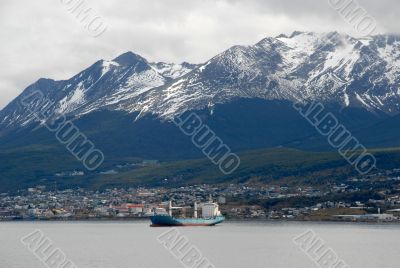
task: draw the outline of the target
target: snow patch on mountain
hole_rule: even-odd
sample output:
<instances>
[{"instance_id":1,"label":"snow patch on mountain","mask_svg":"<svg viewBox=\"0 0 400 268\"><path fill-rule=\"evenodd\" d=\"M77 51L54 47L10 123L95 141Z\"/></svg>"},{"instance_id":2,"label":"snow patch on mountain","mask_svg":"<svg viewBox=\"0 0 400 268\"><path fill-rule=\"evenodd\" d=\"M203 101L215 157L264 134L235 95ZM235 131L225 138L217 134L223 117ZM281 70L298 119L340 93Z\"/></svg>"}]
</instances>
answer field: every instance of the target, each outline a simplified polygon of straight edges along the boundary
<instances>
[{"instance_id":1,"label":"snow patch on mountain","mask_svg":"<svg viewBox=\"0 0 400 268\"><path fill-rule=\"evenodd\" d=\"M103 68L102 69L101 77L102 76L109 71L110 71L110 70L112 66L116 66L116 67L120 65L116 62L112 61L103 61L102 64Z\"/></svg>"},{"instance_id":2,"label":"snow patch on mountain","mask_svg":"<svg viewBox=\"0 0 400 268\"><path fill-rule=\"evenodd\" d=\"M64 113L73 111L76 106L84 102L85 100L85 94L83 84L84 83L80 82L74 92L69 96L64 97L59 103L59 107L58 112L60 113Z\"/></svg>"},{"instance_id":3,"label":"snow patch on mountain","mask_svg":"<svg viewBox=\"0 0 400 268\"><path fill-rule=\"evenodd\" d=\"M193 67L190 67L190 64L184 63L180 64L168 63L160 62L158 63L152 63L150 64L153 69L164 77L175 79L180 77L188 73L193 70Z\"/></svg>"},{"instance_id":4,"label":"snow patch on mountain","mask_svg":"<svg viewBox=\"0 0 400 268\"><path fill-rule=\"evenodd\" d=\"M325 61L323 70L320 72L324 72L327 70L335 70L344 72L342 77L349 80L350 72L352 71L355 64L358 60L360 56L360 51L355 49L355 43L350 42L346 39L342 39L342 41L340 45L336 47L336 49L328 54Z\"/></svg>"},{"instance_id":5,"label":"snow patch on mountain","mask_svg":"<svg viewBox=\"0 0 400 268\"><path fill-rule=\"evenodd\" d=\"M295 32L291 37L278 37L277 39L286 45L288 49L284 50L283 55L290 69L289 71L293 70L307 59L314 53L317 46L321 41L319 36L312 33L303 33L303 34Z\"/></svg>"},{"instance_id":6,"label":"snow patch on mountain","mask_svg":"<svg viewBox=\"0 0 400 268\"><path fill-rule=\"evenodd\" d=\"M383 47L379 47L378 50L380 56L386 63L386 71L385 75L388 80L389 80L391 84L395 83L399 76L400 66L400 42L397 41L392 44L389 44Z\"/></svg>"}]
</instances>

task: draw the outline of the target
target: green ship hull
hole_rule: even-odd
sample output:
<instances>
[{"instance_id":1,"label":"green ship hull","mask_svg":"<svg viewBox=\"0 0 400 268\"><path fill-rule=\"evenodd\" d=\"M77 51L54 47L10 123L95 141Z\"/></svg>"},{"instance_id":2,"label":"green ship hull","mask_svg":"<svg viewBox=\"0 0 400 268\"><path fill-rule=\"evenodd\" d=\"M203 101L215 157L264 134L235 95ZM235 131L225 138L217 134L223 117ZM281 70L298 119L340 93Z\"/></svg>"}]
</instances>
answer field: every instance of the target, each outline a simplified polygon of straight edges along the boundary
<instances>
[{"instance_id":1,"label":"green ship hull","mask_svg":"<svg viewBox=\"0 0 400 268\"><path fill-rule=\"evenodd\" d=\"M175 218L171 216L167 215L156 215L150 217L152 227L173 226L213 226L220 223L224 221L226 219L222 216L217 216L213 218L208 219L200 218Z\"/></svg>"}]
</instances>

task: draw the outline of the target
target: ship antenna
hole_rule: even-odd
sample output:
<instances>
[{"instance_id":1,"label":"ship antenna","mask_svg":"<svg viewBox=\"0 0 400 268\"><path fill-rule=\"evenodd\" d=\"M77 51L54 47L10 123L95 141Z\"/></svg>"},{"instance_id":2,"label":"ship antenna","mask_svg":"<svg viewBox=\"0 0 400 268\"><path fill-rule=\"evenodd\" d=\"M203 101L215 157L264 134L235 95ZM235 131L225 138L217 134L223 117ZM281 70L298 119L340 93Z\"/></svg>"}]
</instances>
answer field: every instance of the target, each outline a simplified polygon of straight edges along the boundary
<instances>
[{"instance_id":1,"label":"ship antenna","mask_svg":"<svg viewBox=\"0 0 400 268\"><path fill-rule=\"evenodd\" d=\"M197 211L197 203L195 200L194 205L194 218L198 218Z\"/></svg>"}]
</instances>

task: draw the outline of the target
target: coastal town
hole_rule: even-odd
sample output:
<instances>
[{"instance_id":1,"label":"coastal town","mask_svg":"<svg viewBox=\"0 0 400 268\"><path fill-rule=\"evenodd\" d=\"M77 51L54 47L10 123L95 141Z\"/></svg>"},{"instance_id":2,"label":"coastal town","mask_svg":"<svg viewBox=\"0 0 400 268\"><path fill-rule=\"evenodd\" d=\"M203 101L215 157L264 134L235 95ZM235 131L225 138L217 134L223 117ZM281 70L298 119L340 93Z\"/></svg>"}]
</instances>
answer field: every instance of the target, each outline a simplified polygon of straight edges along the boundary
<instances>
[{"instance_id":1,"label":"coastal town","mask_svg":"<svg viewBox=\"0 0 400 268\"><path fill-rule=\"evenodd\" d=\"M395 170L384 173L379 173L361 178L349 178L346 182L338 184L330 184L322 187L310 186L290 186L259 184L196 185L172 188L162 187L148 188L144 187L104 189L97 191L81 189L57 189L56 185L49 187L40 185L13 193L0 193L0 220L4 221L17 220L70 220L111 219L115 220L144 218L154 215L155 210L171 201L174 205L189 209L196 202L200 204L212 200L218 203L224 216L228 219L305 220L368 221L399 221L400 209L400 177L396 175L400 170ZM383 185L391 190L382 190Z\"/></svg>"}]
</instances>

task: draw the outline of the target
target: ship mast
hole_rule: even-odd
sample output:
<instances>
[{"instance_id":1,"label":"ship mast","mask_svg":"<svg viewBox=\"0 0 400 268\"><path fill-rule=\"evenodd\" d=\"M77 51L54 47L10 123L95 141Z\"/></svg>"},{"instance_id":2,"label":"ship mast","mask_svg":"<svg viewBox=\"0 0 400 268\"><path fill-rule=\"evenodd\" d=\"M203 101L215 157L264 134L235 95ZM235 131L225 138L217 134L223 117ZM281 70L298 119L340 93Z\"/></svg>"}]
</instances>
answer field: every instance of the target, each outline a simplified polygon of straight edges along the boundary
<instances>
[{"instance_id":1,"label":"ship mast","mask_svg":"<svg viewBox=\"0 0 400 268\"><path fill-rule=\"evenodd\" d=\"M197 211L197 203L195 200L194 205L194 218L198 218Z\"/></svg>"}]
</instances>

